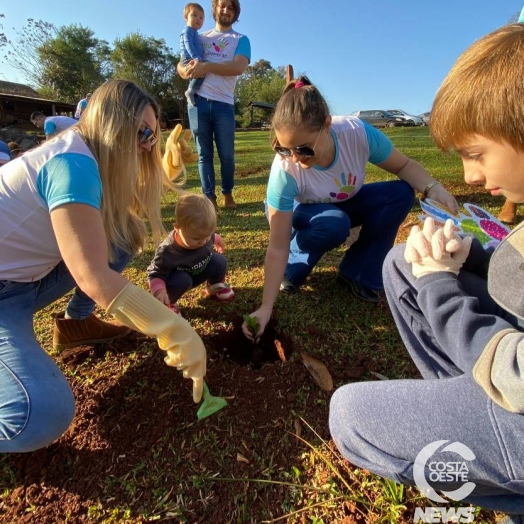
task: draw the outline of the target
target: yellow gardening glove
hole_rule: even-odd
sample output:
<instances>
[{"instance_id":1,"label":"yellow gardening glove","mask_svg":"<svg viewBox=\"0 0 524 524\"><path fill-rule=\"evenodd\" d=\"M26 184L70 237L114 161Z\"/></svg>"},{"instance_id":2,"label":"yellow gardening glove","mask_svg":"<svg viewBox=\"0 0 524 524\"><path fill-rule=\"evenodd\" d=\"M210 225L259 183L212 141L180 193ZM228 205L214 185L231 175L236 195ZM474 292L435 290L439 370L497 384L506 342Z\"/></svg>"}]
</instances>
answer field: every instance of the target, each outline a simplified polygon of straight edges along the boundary
<instances>
[{"instance_id":1,"label":"yellow gardening glove","mask_svg":"<svg viewBox=\"0 0 524 524\"><path fill-rule=\"evenodd\" d=\"M436 228L433 218L429 217L424 220L423 231L417 225L412 228L406 244L404 255L406 261L412 264L413 275L417 278L435 272L444 271L451 272L457 275L468 256L471 247L472 237L461 237L455 234L455 228L452 220L447 220L443 228Z\"/></svg>"},{"instance_id":2,"label":"yellow gardening glove","mask_svg":"<svg viewBox=\"0 0 524 524\"><path fill-rule=\"evenodd\" d=\"M198 154L193 152L192 148L188 143L191 137L191 131L187 129L183 130L181 124L177 124L170 134L166 142L163 160L163 167L170 180L176 180L183 172L185 175L185 164L198 160Z\"/></svg>"},{"instance_id":3,"label":"yellow gardening glove","mask_svg":"<svg viewBox=\"0 0 524 524\"><path fill-rule=\"evenodd\" d=\"M156 337L160 348L166 351L167 355L164 359L167 365L172 366L183 372L183 377L193 379L193 399L196 404L201 400L203 391L203 378L206 373L206 350L198 334L194 331L186 320L172 311L146 291L129 282L115 298L107 308L107 312L112 315L121 323L152 337Z\"/></svg>"}]
</instances>

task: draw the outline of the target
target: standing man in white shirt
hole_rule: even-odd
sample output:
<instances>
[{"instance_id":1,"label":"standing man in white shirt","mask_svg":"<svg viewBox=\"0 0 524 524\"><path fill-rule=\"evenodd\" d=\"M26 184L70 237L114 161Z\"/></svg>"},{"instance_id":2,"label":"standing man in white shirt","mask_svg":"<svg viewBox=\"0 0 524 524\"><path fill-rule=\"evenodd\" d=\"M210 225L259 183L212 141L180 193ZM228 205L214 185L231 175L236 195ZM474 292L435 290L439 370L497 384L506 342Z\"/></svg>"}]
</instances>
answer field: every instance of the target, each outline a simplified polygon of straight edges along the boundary
<instances>
[{"instance_id":1,"label":"standing man in white shirt","mask_svg":"<svg viewBox=\"0 0 524 524\"><path fill-rule=\"evenodd\" d=\"M212 0L212 12L216 28L203 32L200 36L204 51L204 61L192 61L186 66L178 65L178 71L183 78L197 78L205 76L204 82L195 95L195 105L188 108L189 121L199 156L198 166L203 192L217 206L213 160L214 142L220 159L221 183L221 190L226 208L235 209L237 205L233 197L235 163L234 152L235 129L234 92L237 79L245 70L252 58L249 38L233 30L231 26L238 21L241 9L239 0Z\"/></svg>"}]
</instances>

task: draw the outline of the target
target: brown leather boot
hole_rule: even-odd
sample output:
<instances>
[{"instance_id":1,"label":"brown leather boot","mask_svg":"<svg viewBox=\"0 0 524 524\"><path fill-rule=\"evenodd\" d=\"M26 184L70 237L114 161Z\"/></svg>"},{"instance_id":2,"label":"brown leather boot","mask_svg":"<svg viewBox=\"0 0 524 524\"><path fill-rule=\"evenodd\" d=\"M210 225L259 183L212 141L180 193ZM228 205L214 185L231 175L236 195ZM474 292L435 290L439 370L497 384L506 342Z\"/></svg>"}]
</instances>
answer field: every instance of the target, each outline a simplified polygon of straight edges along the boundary
<instances>
[{"instance_id":1,"label":"brown leather boot","mask_svg":"<svg viewBox=\"0 0 524 524\"><path fill-rule=\"evenodd\" d=\"M517 216L516 214L517 208L517 204L506 199L506 200L497 218L502 222L508 224L515 224L517 220Z\"/></svg>"},{"instance_id":2,"label":"brown leather boot","mask_svg":"<svg viewBox=\"0 0 524 524\"><path fill-rule=\"evenodd\" d=\"M237 207L237 205L231 193L228 193L223 195L224 197L224 206L227 208L232 209L236 209Z\"/></svg>"},{"instance_id":3,"label":"brown leather boot","mask_svg":"<svg viewBox=\"0 0 524 524\"><path fill-rule=\"evenodd\" d=\"M128 334L131 330L130 328L103 321L93 314L83 320L67 319L64 318L64 312L56 314L55 319L53 338L53 349L59 351L69 348L73 348L82 345L89 345L107 342L120 338Z\"/></svg>"}]
</instances>

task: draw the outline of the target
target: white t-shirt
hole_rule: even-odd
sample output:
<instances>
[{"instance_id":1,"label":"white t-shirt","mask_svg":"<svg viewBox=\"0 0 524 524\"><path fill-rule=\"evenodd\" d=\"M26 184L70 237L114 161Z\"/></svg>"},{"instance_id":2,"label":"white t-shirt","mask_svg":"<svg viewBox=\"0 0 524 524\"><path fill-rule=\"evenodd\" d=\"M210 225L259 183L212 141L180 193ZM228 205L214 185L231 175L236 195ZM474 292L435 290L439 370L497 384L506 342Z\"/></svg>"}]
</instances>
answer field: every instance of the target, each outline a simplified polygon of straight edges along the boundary
<instances>
[{"instance_id":1,"label":"white t-shirt","mask_svg":"<svg viewBox=\"0 0 524 524\"><path fill-rule=\"evenodd\" d=\"M392 143L384 134L355 117L349 116L333 116L330 131L335 143L335 158L332 164L325 168L316 165L307 169L294 162L291 157L283 157L276 153L270 172L267 191L267 201L270 206L280 211L293 211L294 201L304 204L323 203L335 203L349 199L357 193L364 183L367 162L378 164L386 160L390 155L393 148Z\"/></svg>"},{"instance_id":2,"label":"white t-shirt","mask_svg":"<svg viewBox=\"0 0 524 524\"><path fill-rule=\"evenodd\" d=\"M57 134L78 123L78 120L65 116L54 116L52 117L46 117L44 124L44 132L46 136Z\"/></svg>"},{"instance_id":3,"label":"white t-shirt","mask_svg":"<svg viewBox=\"0 0 524 524\"><path fill-rule=\"evenodd\" d=\"M23 282L30 282L39 280L48 274L62 259L51 223L50 212L57 207L72 202L86 204L100 209L102 196L102 186L97 164L92 154L76 130L72 129L60 137L47 142L6 164L0 168L0 280Z\"/></svg>"},{"instance_id":4,"label":"white t-shirt","mask_svg":"<svg viewBox=\"0 0 524 524\"><path fill-rule=\"evenodd\" d=\"M251 58L250 40L247 37L233 30L222 32L213 29L204 32L199 36L204 50L204 60L208 62L218 63L232 61L236 55L246 56L249 62ZM234 91L238 76L224 76L208 73L205 77L202 86L198 89L197 94L206 98L234 105Z\"/></svg>"}]
</instances>

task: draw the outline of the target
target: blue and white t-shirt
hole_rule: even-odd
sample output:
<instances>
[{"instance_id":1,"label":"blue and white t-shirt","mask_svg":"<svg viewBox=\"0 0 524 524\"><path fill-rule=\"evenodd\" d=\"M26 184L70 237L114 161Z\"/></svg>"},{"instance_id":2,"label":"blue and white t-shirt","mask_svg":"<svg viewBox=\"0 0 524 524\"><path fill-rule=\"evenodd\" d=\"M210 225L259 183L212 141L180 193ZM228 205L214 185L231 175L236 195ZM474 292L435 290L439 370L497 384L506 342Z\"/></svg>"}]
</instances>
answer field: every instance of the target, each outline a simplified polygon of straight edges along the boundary
<instances>
[{"instance_id":1,"label":"blue and white t-shirt","mask_svg":"<svg viewBox=\"0 0 524 524\"><path fill-rule=\"evenodd\" d=\"M367 162L378 164L385 161L391 154L393 146L389 139L383 133L355 117L349 116L333 116L330 131L335 143L335 159L329 167L314 166L308 169L303 168L289 157L281 157L278 153L275 157L271 168L267 190L267 202L273 208L279 211L292 211L295 200L302 204L325 203L336 203L349 199L357 193L364 183Z\"/></svg>"},{"instance_id":2,"label":"blue and white t-shirt","mask_svg":"<svg viewBox=\"0 0 524 524\"><path fill-rule=\"evenodd\" d=\"M78 120L80 117L82 113L86 108L88 104L89 100L85 98L79 101L76 108L74 118Z\"/></svg>"},{"instance_id":3,"label":"blue and white t-shirt","mask_svg":"<svg viewBox=\"0 0 524 524\"><path fill-rule=\"evenodd\" d=\"M48 142L28 152L0 168L0 280L27 282L39 280L45 276L62 260L51 223L50 212L59 206L70 203L81 203L100 209L102 197L102 185L97 164L93 156L77 130L73 129L56 139Z\"/></svg>"},{"instance_id":4,"label":"blue and white t-shirt","mask_svg":"<svg viewBox=\"0 0 524 524\"><path fill-rule=\"evenodd\" d=\"M211 29L200 34L200 38L204 52L204 61L216 63L227 62L232 61L236 55L246 56L249 62L251 59L251 51L249 38L233 30L222 32ZM208 73L205 77L202 85L197 92L202 97L234 105L234 91L238 76L224 76Z\"/></svg>"},{"instance_id":5,"label":"blue and white t-shirt","mask_svg":"<svg viewBox=\"0 0 524 524\"><path fill-rule=\"evenodd\" d=\"M64 116L54 116L52 117L47 117L45 120L43 129L46 136L57 134L78 123L76 119Z\"/></svg>"}]
</instances>

